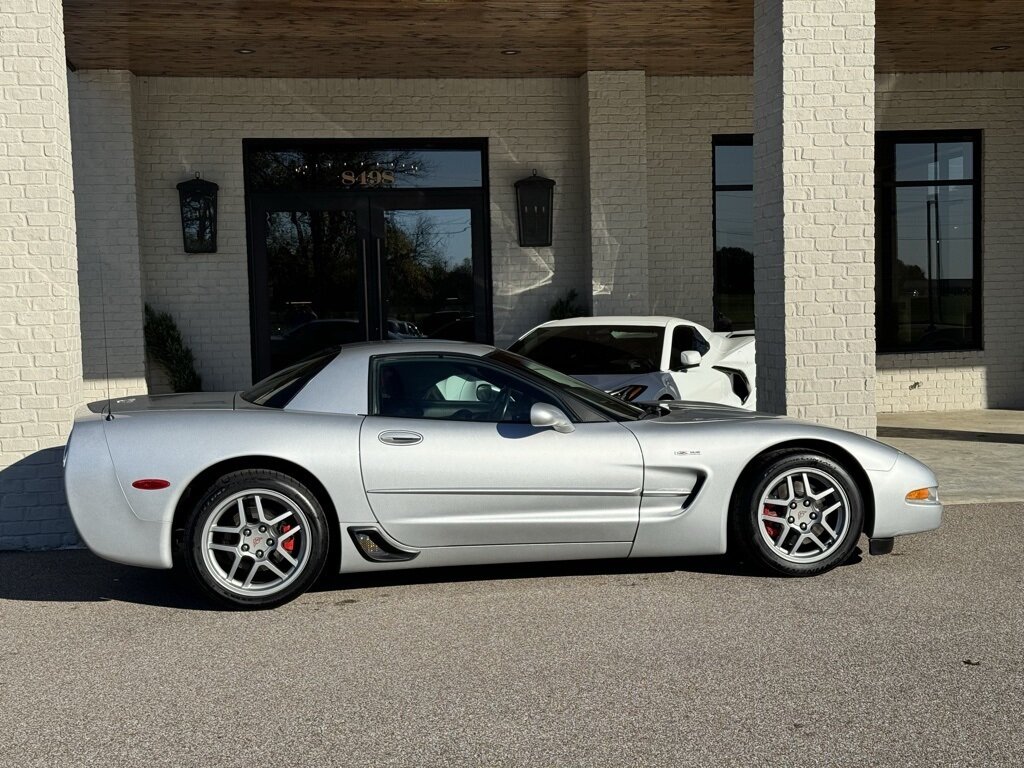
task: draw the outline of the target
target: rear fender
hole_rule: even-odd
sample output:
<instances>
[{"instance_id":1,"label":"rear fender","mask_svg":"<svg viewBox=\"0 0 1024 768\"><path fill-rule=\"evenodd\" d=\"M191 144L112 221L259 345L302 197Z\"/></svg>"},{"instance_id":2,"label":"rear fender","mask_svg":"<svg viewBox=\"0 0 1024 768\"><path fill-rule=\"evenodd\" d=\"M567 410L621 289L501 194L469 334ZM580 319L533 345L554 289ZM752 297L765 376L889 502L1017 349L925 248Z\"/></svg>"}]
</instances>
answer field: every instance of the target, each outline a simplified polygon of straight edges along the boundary
<instances>
[{"instance_id":1,"label":"rear fender","mask_svg":"<svg viewBox=\"0 0 1024 768\"><path fill-rule=\"evenodd\" d=\"M363 491L358 452L358 435L362 417L338 414L319 414L263 409L245 409L236 411L186 412L154 412L122 415L104 423L111 456L119 484L135 515L141 520L170 522L184 492L197 477L211 466L227 461L255 456L266 456L303 467L320 482L343 522L366 523L375 521ZM166 479L171 485L164 490L138 490L131 485L134 481L146 478Z\"/></svg>"}]
</instances>

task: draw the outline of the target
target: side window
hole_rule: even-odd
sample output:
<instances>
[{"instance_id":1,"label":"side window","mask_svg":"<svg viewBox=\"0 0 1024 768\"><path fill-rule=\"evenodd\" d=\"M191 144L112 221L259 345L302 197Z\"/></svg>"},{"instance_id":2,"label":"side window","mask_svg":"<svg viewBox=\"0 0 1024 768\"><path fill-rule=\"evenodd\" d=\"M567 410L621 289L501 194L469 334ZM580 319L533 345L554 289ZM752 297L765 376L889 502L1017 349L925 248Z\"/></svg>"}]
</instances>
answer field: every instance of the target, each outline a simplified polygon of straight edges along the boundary
<instances>
[{"instance_id":1,"label":"side window","mask_svg":"<svg viewBox=\"0 0 1024 768\"><path fill-rule=\"evenodd\" d=\"M710 350L710 344L695 327L684 325L678 325L672 333L670 368L677 371L680 367L680 355L682 351L694 350L700 353L702 357Z\"/></svg>"},{"instance_id":2,"label":"side window","mask_svg":"<svg viewBox=\"0 0 1024 768\"><path fill-rule=\"evenodd\" d=\"M513 423L529 423L531 407L538 402L552 402L550 396L526 382L501 370L463 358L440 357L401 357L378 361L375 367L375 412L378 416L448 420Z\"/></svg>"}]
</instances>

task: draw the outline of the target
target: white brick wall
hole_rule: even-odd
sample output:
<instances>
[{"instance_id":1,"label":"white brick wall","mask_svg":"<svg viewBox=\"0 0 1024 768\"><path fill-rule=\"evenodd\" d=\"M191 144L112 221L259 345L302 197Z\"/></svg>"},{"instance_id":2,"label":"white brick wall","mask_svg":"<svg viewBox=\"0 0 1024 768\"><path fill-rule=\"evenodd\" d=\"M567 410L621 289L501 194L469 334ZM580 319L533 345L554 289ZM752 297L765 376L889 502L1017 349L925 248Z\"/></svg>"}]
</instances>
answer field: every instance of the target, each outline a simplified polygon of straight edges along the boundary
<instances>
[{"instance_id":1,"label":"white brick wall","mask_svg":"<svg viewBox=\"0 0 1024 768\"><path fill-rule=\"evenodd\" d=\"M251 373L248 287L241 142L243 138L489 137L491 239L496 341L502 345L547 317L552 302L571 287L585 294L584 179L579 127L579 81L572 79L335 80L140 78L135 81L136 145L144 292L148 302L174 315L198 359L206 389L248 386ZM218 254L185 255L182 250L176 184L197 172L219 184ZM513 182L534 170L556 180L554 240L551 248L523 249L517 246Z\"/></svg>"},{"instance_id":2,"label":"white brick wall","mask_svg":"<svg viewBox=\"0 0 1024 768\"><path fill-rule=\"evenodd\" d=\"M60 545L76 540L63 504L60 461L61 447L80 399L81 362L73 190L61 1L57 0L5 0L0 7L0 275L0 549Z\"/></svg>"},{"instance_id":3,"label":"white brick wall","mask_svg":"<svg viewBox=\"0 0 1024 768\"><path fill-rule=\"evenodd\" d=\"M757 353L758 407L764 410L788 414L870 434L875 430L874 237L874 0L755 0L754 73L754 158L755 308L758 338Z\"/></svg>"},{"instance_id":4,"label":"white brick wall","mask_svg":"<svg viewBox=\"0 0 1024 768\"><path fill-rule=\"evenodd\" d=\"M131 73L124 71L82 71L69 81L79 269L83 371L83 398L87 401L146 391L142 318L142 299L137 216Z\"/></svg>"},{"instance_id":5,"label":"white brick wall","mask_svg":"<svg viewBox=\"0 0 1024 768\"><path fill-rule=\"evenodd\" d=\"M878 130L982 129L983 133L982 197L983 207L983 351L878 356L878 410L884 412L978 408L1024 408L1024 247L1024 144L1020 135L1024 126L1024 72L1006 73L926 74L879 75L876 107Z\"/></svg>"},{"instance_id":6,"label":"white brick wall","mask_svg":"<svg viewBox=\"0 0 1024 768\"><path fill-rule=\"evenodd\" d=\"M588 179L587 198L590 275L592 282L592 306L594 314L646 314L649 310L647 197L646 83L643 71L617 72L592 71L581 77L582 111Z\"/></svg>"},{"instance_id":7,"label":"white brick wall","mask_svg":"<svg viewBox=\"0 0 1024 768\"><path fill-rule=\"evenodd\" d=\"M652 77L647 80L648 210L648 236L651 306L652 313L679 316L713 327L713 242L712 137L717 134L751 133L752 81L750 77Z\"/></svg>"}]
</instances>

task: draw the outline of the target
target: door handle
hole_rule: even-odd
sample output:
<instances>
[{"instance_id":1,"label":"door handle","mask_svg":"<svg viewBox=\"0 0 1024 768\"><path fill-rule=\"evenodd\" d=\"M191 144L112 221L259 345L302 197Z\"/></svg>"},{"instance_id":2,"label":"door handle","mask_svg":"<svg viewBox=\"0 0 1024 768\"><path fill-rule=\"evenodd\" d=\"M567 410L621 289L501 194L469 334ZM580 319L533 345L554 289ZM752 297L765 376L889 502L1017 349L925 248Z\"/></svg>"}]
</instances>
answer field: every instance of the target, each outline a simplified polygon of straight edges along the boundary
<instances>
[{"instance_id":1,"label":"door handle","mask_svg":"<svg viewBox=\"0 0 1024 768\"><path fill-rule=\"evenodd\" d=\"M400 446L407 445L414 445L422 442L423 438L421 434L411 431L404 431L392 430L382 432L377 436L380 442L387 445L396 445Z\"/></svg>"},{"instance_id":2,"label":"door handle","mask_svg":"<svg viewBox=\"0 0 1024 768\"><path fill-rule=\"evenodd\" d=\"M369 279L369 268L366 237L360 240L361 248L363 279L362 278L364 298L363 305L364 328L366 340L370 340L372 332L370 322L369 291L368 285Z\"/></svg>"},{"instance_id":3,"label":"door handle","mask_svg":"<svg viewBox=\"0 0 1024 768\"><path fill-rule=\"evenodd\" d=\"M375 238L376 254L377 288L377 294L378 312L380 313L381 331L381 339L388 339L388 320L387 316L390 310L385 305L383 294L384 289L382 271L382 237ZM418 436L421 441L423 436Z\"/></svg>"}]
</instances>

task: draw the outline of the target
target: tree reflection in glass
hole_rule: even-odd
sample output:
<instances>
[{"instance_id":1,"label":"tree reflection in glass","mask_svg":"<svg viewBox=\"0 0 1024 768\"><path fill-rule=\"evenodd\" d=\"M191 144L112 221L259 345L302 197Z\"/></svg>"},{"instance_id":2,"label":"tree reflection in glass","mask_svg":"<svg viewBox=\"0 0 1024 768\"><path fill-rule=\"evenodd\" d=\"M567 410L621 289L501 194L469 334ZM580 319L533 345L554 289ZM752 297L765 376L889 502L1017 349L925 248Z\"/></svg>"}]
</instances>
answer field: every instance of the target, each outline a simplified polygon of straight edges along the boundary
<instances>
[{"instance_id":1,"label":"tree reflection in glass","mask_svg":"<svg viewBox=\"0 0 1024 768\"><path fill-rule=\"evenodd\" d=\"M366 336L360 296L361 281L356 245L356 219L352 211L272 211L267 213L268 298L271 332L271 356L273 369L278 370L328 346L365 340Z\"/></svg>"},{"instance_id":2,"label":"tree reflection in glass","mask_svg":"<svg viewBox=\"0 0 1024 768\"><path fill-rule=\"evenodd\" d=\"M473 282L471 213L468 209L444 210L393 210L386 213L385 259L383 266L383 295L389 338L424 336L472 341L475 337L475 314L473 308Z\"/></svg>"}]
</instances>

